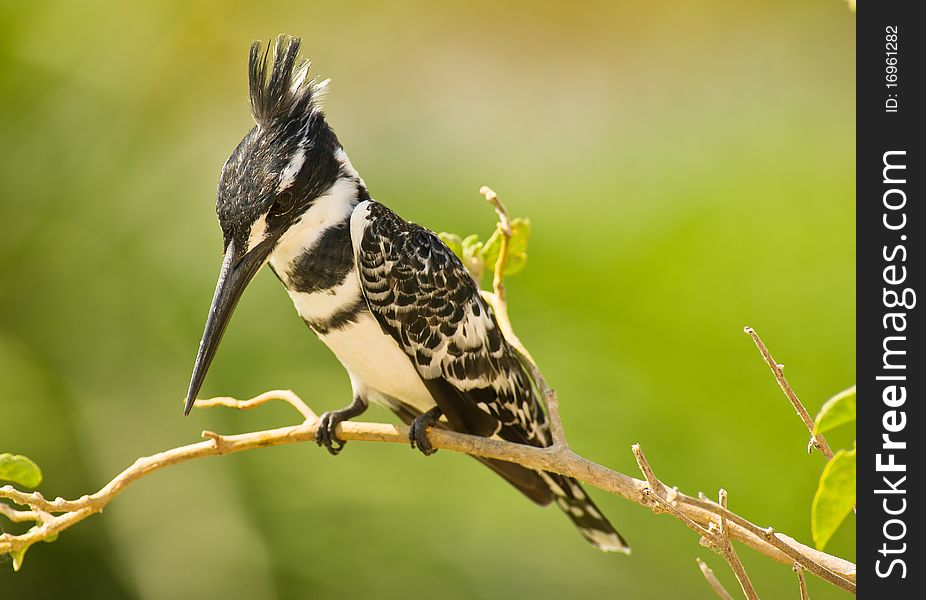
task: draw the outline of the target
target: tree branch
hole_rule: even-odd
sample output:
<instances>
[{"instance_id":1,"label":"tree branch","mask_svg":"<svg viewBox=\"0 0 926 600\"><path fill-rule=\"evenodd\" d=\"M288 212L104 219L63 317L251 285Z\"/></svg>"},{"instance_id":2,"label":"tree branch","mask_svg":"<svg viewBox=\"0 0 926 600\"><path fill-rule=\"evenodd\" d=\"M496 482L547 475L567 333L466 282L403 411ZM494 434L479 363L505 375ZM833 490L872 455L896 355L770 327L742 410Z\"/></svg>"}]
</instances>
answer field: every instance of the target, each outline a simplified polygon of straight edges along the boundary
<instances>
[{"instance_id":1,"label":"tree branch","mask_svg":"<svg viewBox=\"0 0 926 600\"><path fill-rule=\"evenodd\" d=\"M130 484L150 473L194 459L229 454L259 448L306 442L314 443L318 420L313 418L299 425L233 435L223 435L206 432L208 440L176 448L137 460L96 493L73 500L58 498L48 501L38 492L22 492L8 485L0 488L0 496L33 511L43 511L54 516L27 532L19 535L7 533L0 535L0 554L21 550L58 533L100 511ZM580 456L567 447L540 448L431 428L426 435L435 448L517 463L531 469L551 471L573 477L612 494L648 508L653 504L649 483L612 470ZM779 562L790 565L797 561L816 575L853 593L856 568L853 563L813 549L778 534L768 536L767 531L726 510L730 537ZM408 444L408 428L404 426L349 421L338 424L337 435L344 440ZM673 508L704 528L719 520L720 511L709 503L675 492ZM288 399L292 392L267 392L242 404L247 407L274 399ZM196 406L238 406L239 401L231 399L197 401Z\"/></svg>"},{"instance_id":2,"label":"tree branch","mask_svg":"<svg viewBox=\"0 0 926 600\"><path fill-rule=\"evenodd\" d=\"M220 406L242 410L250 410L273 400L282 400L289 404L303 416L306 421L315 421L319 416L297 395L290 390L272 390L245 401L229 397L217 397L209 399L198 399L194 405L199 408L204 408Z\"/></svg>"},{"instance_id":3,"label":"tree branch","mask_svg":"<svg viewBox=\"0 0 926 600\"><path fill-rule=\"evenodd\" d=\"M696 561L701 571L708 583L717 595L719 597L723 600L733 600L732 597L723 586L717 578L709 566L698 557Z\"/></svg>"},{"instance_id":4,"label":"tree branch","mask_svg":"<svg viewBox=\"0 0 926 600\"><path fill-rule=\"evenodd\" d=\"M0 503L0 515L4 516L10 521L15 523L24 522L29 522L38 523L43 522L52 516L48 513L40 510L28 510L24 511L15 509L7 504Z\"/></svg>"},{"instance_id":5,"label":"tree branch","mask_svg":"<svg viewBox=\"0 0 926 600\"><path fill-rule=\"evenodd\" d=\"M814 432L814 421L793 390L783 372L783 365L776 362L756 331L748 326L743 329L753 340L767 364L772 371L780 387L811 434L811 439L808 445L808 452L812 452L813 447L818 448L827 460L831 460L834 455L829 445L822 434Z\"/></svg>"},{"instance_id":6,"label":"tree branch","mask_svg":"<svg viewBox=\"0 0 926 600\"><path fill-rule=\"evenodd\" d=\"M494 190L487 186L482 186L479 191L494 208L498 217L498 222L497 229L502 235L499 253L493 272L493 289L500 303L506 303L504 283L504 273L512 231L508 212L506 207L502 204Z\"/></svg>"},{"instance_id":7,"label":"tree branch","mask_svg":"<svg viewBox=\"0 0 926 600\"><path fill-rule=\"evenodd\" d=\"M632 449L649 487L644 490L644 494L650 497L660 508L676 517L701 537L702 544L716 551L728 562L748 600L758 600L758 596L743 566L730 541L729 530L724 512L720 512L718 521L712 521L705 526L695 521L676 507L678 492L674 488L666 492L666 487L655 475L639 445L635 444ZM720 505L726 510L727 492L721 488L719 495Z\"/></svg>"},{"instance_id":8,"label":"tree branch","mask_svg":"<svg viewBox=\"0 0 926 600\"><path fill-rule=\"evenodd\" d=\"M712 509L718 513L722 513L731 521L752 535L764 540L790 558L822 579L853 593L856 591L854 569L851 577L844 573L840 573L838 569L831 569L826 563L815 560L812 553L801 552L794 546L801 546L793 538L776 532L772 527L762 528L754 524L706 498L702 493L698 499L685 497L685 501L689 501L694 505L700 506L708 510Z\"/></svg>"},{"instance_id":9,"label":"tree branch","mask_svg":"<svg viewBox=\"0 0 926 600\"><path fill-rule=\"evenodd\" d=\"M481 289L480 294L491 306L504 336L530 371L534 382L539 392L549 418L551 435L555 447L567 445L559 411L558 397L554 389L548 386L545 379L533 358L514 331L509 318L504 280L504 273L507 262L512 233L510 217L506 207L500 200L494 190L487 186L482 186L479 191L494 208L499 220L497 227L502 237L498 256L493 272L493 293Z\"/></svg>"},{"instance_id":10,"label":"tree branch","mask_svg":"<svg viewBox=\"0 0 926 600\"><path fill-rule=\"evenodd\" d=\"M715 543L719 546L719 551L729 564L741 586L743 592L749 600L758 600L758 596L747 574L743 565L735 551L730 540L725 511L720 513L720 524ZM719 498L720 504L725 510L727 506L727 491L722 488L719 492Z\"/></svg>"},{"instance_id":11,"label":"tree branch","mask_svg":"<svg viewBox=\"0 0 926 600\"><path fill-rule=\"evenodd\" d=\"M793 566L793 569L796 574L798 578L800 594L801 600L809 600L809 595L806 584L805 578L803 574L803 569L799 563L795 563Z\"/></svg>"}]
</instances>

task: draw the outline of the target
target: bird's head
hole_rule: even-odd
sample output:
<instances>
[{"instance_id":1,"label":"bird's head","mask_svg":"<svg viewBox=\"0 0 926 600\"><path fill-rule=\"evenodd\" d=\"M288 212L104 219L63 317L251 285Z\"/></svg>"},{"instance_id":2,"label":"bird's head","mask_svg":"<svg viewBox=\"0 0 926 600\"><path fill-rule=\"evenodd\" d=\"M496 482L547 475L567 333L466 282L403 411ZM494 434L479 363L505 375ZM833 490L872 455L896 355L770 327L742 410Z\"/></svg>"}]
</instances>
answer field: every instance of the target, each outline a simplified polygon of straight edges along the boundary
<instances>
[{"instance_id":1,"label":"bird's head","mask_svg":"<svg viewBox=\"0 0 926 600\"><path fill-rule=\"evenodd\" d=\"M272 49L255 42L251 45L249 61L249 81L251 112L256 123L234 150L222 169L217 192L216 210L224 240L224 259L196 361L185 405L185 414L189 413L233 311L245 288L289 230L293 228L318 199L327 195L344 175L346 161L336 136L326 122L319 105L319 97L327 83L308 78L309 62L297 60L301 40L281 35Z\"/></svg>"}]
</instances>

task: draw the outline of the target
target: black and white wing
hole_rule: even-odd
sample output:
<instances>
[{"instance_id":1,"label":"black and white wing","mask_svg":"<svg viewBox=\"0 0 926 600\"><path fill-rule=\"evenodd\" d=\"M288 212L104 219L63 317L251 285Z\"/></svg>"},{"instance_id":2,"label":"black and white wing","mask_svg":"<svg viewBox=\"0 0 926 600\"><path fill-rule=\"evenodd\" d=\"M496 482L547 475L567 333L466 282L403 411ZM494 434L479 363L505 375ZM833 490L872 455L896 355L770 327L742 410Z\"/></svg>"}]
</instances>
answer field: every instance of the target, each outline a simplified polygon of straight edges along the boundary
<instances>
[{"instance_id":1,"label":"black and white wing","mask_svg":"<svg viewBox=\"0 0 926 600\"><path fill-rule=\"evenodd\" d=\"M483 436L497 436L511 442L547 447L551 441L546 417L523 365L505 340L491 311L479 294L477 286L459 259L433 232L406 221L375 200L359 203L351 217L351 234L361 289L369 308L385 333L396 341L416 367L419 375L453 430ZM604 550L628 552L629 547L574 479L498 461L479 459L534 501L545 505L554 500L589 542Z\"/></svg>"},{"instance_id":2,"label":"black and white wing","mask_svg":"<svg viewBox=\"0 0 926 600\"><path fill-rule=\"evenodd\" d=\"M411 360L453 429L481 436L497 435L505 440L537 446L547 446L550 440L545 416L527 374L505 339L487 305L480 296L475 283L459 260L435 234L417 225L406 222L382 204L371 201L354 212L351 228L361 288L370 309L385 332L396 340Z\"/></svg>"}]
</instances>

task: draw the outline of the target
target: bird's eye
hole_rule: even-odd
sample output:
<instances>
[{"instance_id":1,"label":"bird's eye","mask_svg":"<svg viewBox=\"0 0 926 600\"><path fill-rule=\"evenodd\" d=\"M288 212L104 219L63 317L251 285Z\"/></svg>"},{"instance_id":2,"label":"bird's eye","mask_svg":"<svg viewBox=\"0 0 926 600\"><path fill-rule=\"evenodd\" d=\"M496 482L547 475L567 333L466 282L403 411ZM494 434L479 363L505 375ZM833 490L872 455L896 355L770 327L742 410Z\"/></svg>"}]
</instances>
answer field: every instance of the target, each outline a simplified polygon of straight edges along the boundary
<instances>
[{"instance_id":1,"label":"bird's eye","mask_svg":"<svg viewBox=\"0 0 926 600\"><path fill-rule=\"evenodd\" d=\"M293 208L295 203L294 200L294 195L292 191L288 190L285 190L279 194L275 200L270 212L271 216L283 216L290 212Z\"/></svg>"}]
</instances>

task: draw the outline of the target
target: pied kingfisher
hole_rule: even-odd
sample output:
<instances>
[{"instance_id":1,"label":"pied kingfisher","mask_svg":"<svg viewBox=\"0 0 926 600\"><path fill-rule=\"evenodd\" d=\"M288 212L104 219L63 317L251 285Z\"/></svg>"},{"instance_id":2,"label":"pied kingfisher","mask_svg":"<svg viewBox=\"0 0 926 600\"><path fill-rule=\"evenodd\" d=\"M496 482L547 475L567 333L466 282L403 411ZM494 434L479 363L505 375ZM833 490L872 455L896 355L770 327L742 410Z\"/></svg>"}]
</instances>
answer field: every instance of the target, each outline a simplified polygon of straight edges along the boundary
<instances>
[{"instance_id":1,"label":"pied kingfisher","mask_svg":"<svg viewBox=\"0 0 926 600\"><path fill-rule=\"evenodd\" d=\"M301 318L338 358L349 374L354 399L347 407L322 414L315 441L337 455L345 443L336 437L336 424L362 414L370 401L385 405L410 427L410 443L426 455L435 452L425 435L429 426L541 447L552 444L547 420L524 366L506 341L490 309L480 296L476 284L460 261L432 231L406 221L371 196L320 109L319 98L327 83L308 78L309 62L297 60L301 40L280 35L272 52L256 41L250 48L249 69L250 106L256 124L237 146L221 171L215 207L224 238L224 259L195 364L185 406L189 413L234 309L250 279L267 263L285 286ZM476 458L540 506L555 502L589 542L602 550L629 552L629 547L574 479L497 460Z\"/></svg>"}]
</instances>

